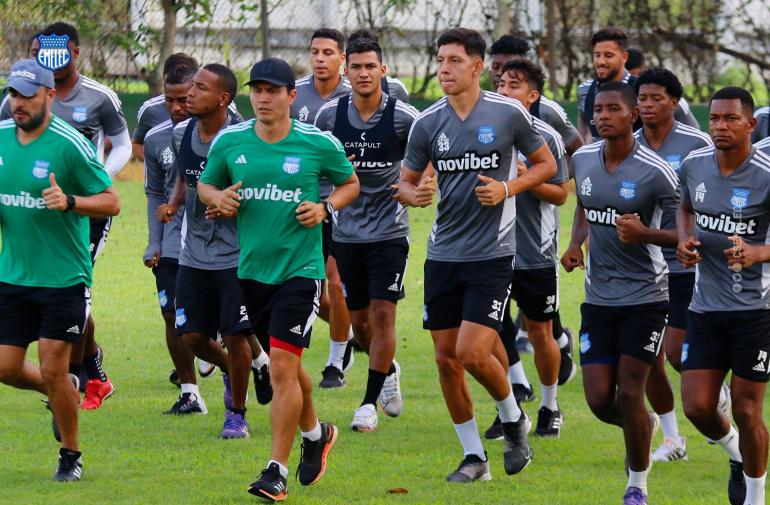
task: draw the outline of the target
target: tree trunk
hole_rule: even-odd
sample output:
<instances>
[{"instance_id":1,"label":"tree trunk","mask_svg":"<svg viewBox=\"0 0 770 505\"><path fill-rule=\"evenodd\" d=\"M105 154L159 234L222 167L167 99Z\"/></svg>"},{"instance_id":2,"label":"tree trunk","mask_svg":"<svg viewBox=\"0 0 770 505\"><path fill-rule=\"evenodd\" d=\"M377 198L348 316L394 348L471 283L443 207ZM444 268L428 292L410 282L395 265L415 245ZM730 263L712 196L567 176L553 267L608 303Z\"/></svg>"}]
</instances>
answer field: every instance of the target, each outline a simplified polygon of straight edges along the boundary
<instances>
[{"instance_id":1,"label":"tree trunk","mask_svg":"<svg viewBox=\"0 0 770 505\"><path fill-rule=\"evenodd\" d=\"M174 52L174 47L176 31L176 17L177 13L176 4L176 0L161 0L161 5L163 12L163 27L161 32L160 49L157 62L149 72L147 78L150 94L154 96L162 93L163 81L163 68L166 58Z\"/></svg>"}]
</instances>

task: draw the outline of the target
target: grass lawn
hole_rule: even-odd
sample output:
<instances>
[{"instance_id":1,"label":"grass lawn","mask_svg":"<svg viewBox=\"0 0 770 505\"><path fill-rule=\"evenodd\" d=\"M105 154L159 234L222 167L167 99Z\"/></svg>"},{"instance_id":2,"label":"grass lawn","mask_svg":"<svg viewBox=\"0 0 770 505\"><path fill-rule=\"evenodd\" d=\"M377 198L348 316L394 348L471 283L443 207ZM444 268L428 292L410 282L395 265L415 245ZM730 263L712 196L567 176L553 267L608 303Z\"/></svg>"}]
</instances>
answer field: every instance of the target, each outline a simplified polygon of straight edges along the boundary
<instances>
[{"instance_id":1,"label":"grass lawn","mask_svg":"<svg viewBox=\"0 0 770 505\"><path fill-rule=\"evenodd\" d=\"M199 382L210 411L208 416L174 418L161 415L174 401L179 391L166 380L171 364L165 346L153 275L140 262L146 242L145 203L141 182L122 181L117 184L124 210L114 223L108 245L95 270L94 309L98 340L105 350L105 367L118 389L101 410L82 413L80 420L85 469L83 482L66 486L52 481L58 447L50 433L50 417L37 394L0 386L0 437L3 456L0 460L0 504L32 505L153 504L174 505L247 503L257 501L245 492L269 457L268 409L257 404L251 390L248 404L252 438L236 442L217 439L223 422L222 386L218 374ZM397 359L401 362L405 411L399 419L383 417L376 433L356 434L347 428L365 388L367 359L359 353L345 389L313 392L321 419L338 424L341 434L324 479L316 486L303 489L293 477L289 479L290 500L296 504L345 503L397 504L448 503L553 505L620 504L626 480L623 468L624 451L621 431L596 421L584 403L580 374L560 391L560 403L566 417L560 440L532 439L535 460L521 476L507 477L502 468L502 442L485 442L492 464L493 481L464 486L446 484L444 477L458 465L463 455L440 393L429 334L422 329L422 267L433 210L411 210L412 246L407 282L407 299L399 306ZM681 432L688 437L690 461L655 465L650 480L651 504L726 504L727 458L720 449L708 445L682 416L679 404ZM582 274L561 274L563 324L578 330L580 303L583 299ZM321 320L315 324L312 347L304 356L304 364L317 382L328 352L328 328ZM476 383L471 381L479 425L483 431L494 416L494 404ZM562 246L566 245L574 196L562 211ZM530 381L538 383L530 355L524 361ZM296 443L289 471L294 473L300 450ZM535 417L539 403L524 404L529 414ZM388 489L407 488L407 494L388 494Z\"/></svg>"}]
</instances>

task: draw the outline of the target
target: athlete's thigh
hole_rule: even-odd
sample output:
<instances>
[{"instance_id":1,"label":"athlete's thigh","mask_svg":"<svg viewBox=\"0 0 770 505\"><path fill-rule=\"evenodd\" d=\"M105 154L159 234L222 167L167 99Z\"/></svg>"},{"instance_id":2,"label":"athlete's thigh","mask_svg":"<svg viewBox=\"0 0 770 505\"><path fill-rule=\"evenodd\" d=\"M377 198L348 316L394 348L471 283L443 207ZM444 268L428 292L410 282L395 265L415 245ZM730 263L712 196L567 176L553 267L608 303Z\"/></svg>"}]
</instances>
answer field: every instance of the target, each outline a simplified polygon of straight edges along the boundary
<instances>
[{"instance_id":1,"label":"athlete's thigh","mask_svg":"<svg viewBox=\"0 0 770 505\"><path fill-rule=\"evenodd\" d=\"M295 277L281 284L273 296L270 312L268 331L271 339L277 339L295 348L309 348L313 322L316 318L320 302L321 290L321 280L299 277Z\"/></svg>"},{"instance_id":2,"label":"athlete's thigh","mask_svg":"<svg viewBox=\"0 0 770 505\"><path fill-rule=\"evenodd\" d=\"M659 302L625 307L619 313L618 329L619 333L618 340L618 347L620 354L632 357L645 362L651 365L656 361L662 347L663 339L663 333L666 323L668 308L668 302Z\"/></svg>"},{"instance_id":3,"label":"athlete's thigh","mask_svg":"<svg viewBox=\"0 0 770 505\"><path fill-rule=\"evenodd\" d=\"M346 304L349 311L358 311L369 306L370 301L369 290L369 277L366 268L366 255L368 251L367 244L359 244L334 242L334 257L342 283Z\"/></svg>"},{"instance_id":4,"label":"athlete's thigh","mask_svg":"<svg viewBox=\"0 0 770 505\"><path fill-rule=\"evenodd\" d=\"M39 335L41 339L58 340L71 343L75 343L79 341L85 330L90 294L89 289L83 283L74 286L62 288L37 288L33 299L40 309L40 331Z\"/></svg>"},{"instance_id":5,"label":"athlete's thigh","mask_svg":"<svg viewBox=\"0 0 770 505\"><path fill-rule=\"evenodd\" d=\"M218 329L223 336L228 336L248 332L251 327L245 303L242 289L237 276L237 268L216 271L215 276L215 286L218 304Z\"/></svg>"},{"instance_id":6,"label":"athlete's thigh","mask_svg":"<svg viewBox=\"0 0 770 505\"><path fill-rule=\"evenodd\" d=\"M583 302L580 308L581 314L581 325L579 335L581 365L585 367L589 365L608 365L616 367L620 352L617 345L618 335L617 314L618 310L614 307L600 306Z\"/></svg>"},{"instance_id":7,"label":"athlete's thigh","mask_svg":"<svg viewBox=\"0 0 770 505\"><path fill-rule=\"evenodd\" d=\"M692 298L695 278L694 273L682 273L678 274L671 274L669 277L669 304L668 327L673 328L682 329L686 328L688 308Z\"/></svg>"},{"instance_id":8,"label":"athlete's thigh","mask_svg":"<svg viewBox=\"0 0 770 505\"><path fill-rule=\"evenodd\" d=\"M181 265L178 270L176 282L175 313L175 326L177 334L200 333L215 339L219 324L219 304L215 282L215 271L204 270Z\"/></svg>"},{"instance_id":9,"label":"athlete's thigh","mask_svg":"<svg viewBox=\"0 0 770 505\"><path fill-rule=\"evenodd\" d=\"M151 269L156 279L156 288L158 295L158 300L162 314L173 313L175 309L176 280L178 269L178 262L170 258L161 258L159 264Z\"/></svg>"},{"instance_id":10,"label":"athlete's thigh","mask_svg":"<svg viewBox=\"0 0 770 505\"><path fill-rule=\"evenodd\" d=\"M555 268L540 268L536 269L515 269L513 279L513 290L518 305L526 318L531 321L544 323L553 319L557 313L559 300L558 291L558 279Z\"/></svg>"},{"instance_id":11,"label":"athlete's thigh","mask_svg":"<svg viewBox=\"0 0 770 505\"><path fill-rule=\"evenodd\" d=\"M459 272L461 263L435 261L427 259L424 266L424 301L423 328L431 331L442 330L459 329L462 320L463 306L463 287Z\"/></svg>"},{"instance_id":12,"label":"athlete's thigh","mask_svg":"<svg viewBox=\"0 0 770 505\"><path fill-rule=\"evenodd\" d=\"M462 321L486 326L497 332L502 322L511 291L511 282L513 278L513 257L507 256L488 260L465 263L461 263L460 272L462 283Z\"/></svg>"},{"instance_id":13,"label":"athlete's thigh","mask_svg":"<svg viewBox=\"0 0 770 505\"><path fill-rule=\"evenodd\" d=\"M28 298L34 288L13 285L0 282L0 345L7 346L16 346L25 349L31 343L38 339L40 330L40 307Z\"/></svg>"},{"instance_id":14,"label":"athlete's thigh","mask_svg":"<svg viewBox=\"0 0 770 505\"><path fill-rule=\"evenodd\" d=\"M698 370L718 370L724 375L731 368L730 357L730 345L728 336L730 335L730 321L727 313L722 312L698 313L688 310L687 328L681 354L681 371Z\"/></svg>"},{"instance_id":15,"label":"athlete's thigh","mask_svg":"<svg viewBox=\"0 0 770 505\"><path fill-rule=\"evenodd\" d=\"M456 343L456 355L466 355L470 354L479 355L492 355L493 349L495 345L499 340L499 336L497 330L485 325L463 320L459 330Z\"/></svg>"},{"instance_id":16,"label":"athlete's thigh","mask_svg":"<svg viewBox=\"0 0 770 505\"><path fill-rule=\"evenodd\" d=\"M404 280L408 261L409 243L405 237L370 244L364 259L368 280L369 298L396 303L404 297Z\"/></svg>"},{"instance_id":17,"label":"athlete's thigh","mask_svg":"<svg viewBox=\"0 0 770 505\"><path fill-rule=\"evenodd\" d=\"M750 311L737 311L731 314L728 337L730 344L730 367L734 374L748 381L766 383L770 377L770 310L754 310Z\"/></svg>"}]
</instances>

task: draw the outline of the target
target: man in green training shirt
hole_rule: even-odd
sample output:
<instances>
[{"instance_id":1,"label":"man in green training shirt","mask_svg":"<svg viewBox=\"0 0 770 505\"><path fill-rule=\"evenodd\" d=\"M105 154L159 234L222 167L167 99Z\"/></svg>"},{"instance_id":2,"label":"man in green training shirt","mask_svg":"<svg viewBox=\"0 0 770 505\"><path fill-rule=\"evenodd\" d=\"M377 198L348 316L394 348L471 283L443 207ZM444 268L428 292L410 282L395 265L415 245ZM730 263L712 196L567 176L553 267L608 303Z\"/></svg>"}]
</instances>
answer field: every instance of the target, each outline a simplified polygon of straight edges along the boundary
<instances>
[{"instance_id":1,"label":"man in green training shirt","mask_svg":"<svg viewBox=\"0 0 770 505\"><path fill-rule=\"evenodd\" d=\"M310 377L300 363L302 351L309 345L312 324L318 312L324 268L321 222L354 200L359 192L358 180L341 144L329 133L291 119L288 111L296 96L294 73L288 63L274 57L255 64L250 73L251 102L257 119L227 128L213 141L206 166L198 184L198 196L208 206L207 217L226 218L237 215L240 252L238 273L244 293L249 319L258 337L268 336L271 348L271 378L274 394L271 409L272 449L271 459L257 481L251 484L249 493L277 502L287 497L288 458L298 425L303 436L303 450L298 472L301 485L310 485L320 480L325 471L327 454L337 439L338 429L332 424L319 422L312 402ZM326 177L336 188L319 204L320 179Z\"/></svg>"},{"instance_id":2,"label":"man in green training shirt","mask_svg":"<svg viewBox=\"0 0 770 505\"><path fill-rule=\"evenodd\" d=\"M77 414L78 410L77 377L67 375L72 344L81 338L85 327L92 275L89 240L89 217L105 218L117 215L120 209L119 199L102 164L98 160L93 144L65 122L50 113L55 94L53 73L33 60L20 60L12 67L8 85L12 118L0 122L0 228L2 232L2 250L0 254L0 381L16 388L34 390L47 396L54 418L54 434L61 444L58 467L53 479L60 481L80 480L83 469L78 443ZM39 367L25 360L27 346L39 339Z\"/></svg>"}]
</instances>

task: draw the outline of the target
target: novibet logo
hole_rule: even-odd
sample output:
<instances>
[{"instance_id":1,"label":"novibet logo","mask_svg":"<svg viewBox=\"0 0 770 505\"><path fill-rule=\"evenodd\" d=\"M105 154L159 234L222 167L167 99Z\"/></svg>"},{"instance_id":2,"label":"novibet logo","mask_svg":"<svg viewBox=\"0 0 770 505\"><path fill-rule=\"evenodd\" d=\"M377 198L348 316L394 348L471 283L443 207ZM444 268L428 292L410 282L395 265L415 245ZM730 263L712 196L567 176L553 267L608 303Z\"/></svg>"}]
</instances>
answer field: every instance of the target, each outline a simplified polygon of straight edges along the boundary
<instances>
[{"instance_id":1,"label":"novibet logo","mask_svg":"<svg viewBox=\"0 0 770 505\"><path fill-rule=\"evenodd\" d=\"M29 192L21 191L18 195L4 194L0 194L0 203L5 206L32 209L47 209L44 198L35 198Z\"/></svg>"},{"instance_id":2,"label":"novibet logo","mask_svg":"<svg viewBox=\"0 0 770 505\"><path fill-rule=\"evenodd\" d=\"M273 183L260 188L242 188L237 191L242 200L255 200L278 201L299 203L302 192L299 187L293 190L283 190Z\"/></svg>"}]
</instances>

